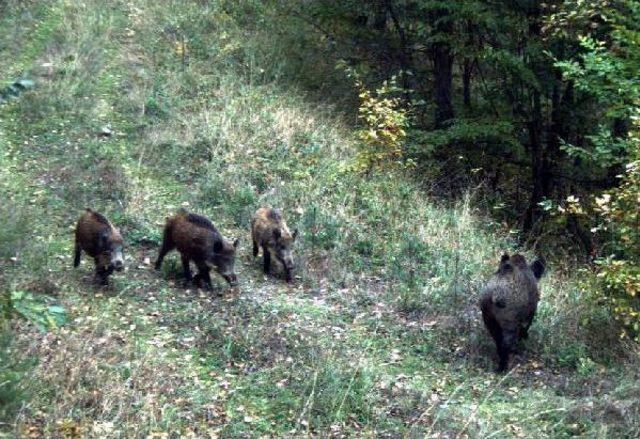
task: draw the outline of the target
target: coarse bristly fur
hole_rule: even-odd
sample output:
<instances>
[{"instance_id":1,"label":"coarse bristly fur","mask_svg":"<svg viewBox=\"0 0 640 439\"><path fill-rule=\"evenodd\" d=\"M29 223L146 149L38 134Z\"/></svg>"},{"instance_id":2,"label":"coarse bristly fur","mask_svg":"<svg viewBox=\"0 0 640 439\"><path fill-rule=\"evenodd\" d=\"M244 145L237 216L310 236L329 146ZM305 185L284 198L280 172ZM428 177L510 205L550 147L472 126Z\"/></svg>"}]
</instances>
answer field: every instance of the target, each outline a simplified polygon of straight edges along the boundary
<instances>
[{"instance_id":1,"label":"coarse bristly fur","mask_svg":"<svg viewBox=\"0 0 640 439\"><path fill-rule=\"evenodd\" d=\"M253 245L253 254L255 258L258 254L261 247L263 254L263 270L267 275L270 270L272 257L281 263L284 269L287 282L291 281L293 277L292 274L294 267L293 253L292 248L298 234L297 230L291 233L285 221L283 220L281 211L277 209L262 207L255 212L251 219L251 230Z\"/></svg>"},{"instance_id":2,"label":"coarse bristly fur","mask_svg":"<svg viewBox=\"0 0 640 439\"><path fill-rule=\"evenodd\" d=\"M233 244L226 241L218 231L210 220L200 215L194 214L181 209L175 216L168 218L164 229L163 240L155 268L159 270L166 254L175 248L180 252L183 266L184 275L187 280L191 280L190 261L194 262L198 269L198 273L194 279L197 285L202 280L206 289L212 289L210 274L210 268L215 267L219 274L232 286L237 285L237 277L234 271L235 254L238 243L237 239Z\"/></svg>"},{"instance_id":3,"label":"coarse bristly fur","mask_svg":"<svg viewBox=\"0 0 640 439\"><path fill-rule=\"evenodd\" d=\"M479 305L481 309L484 322L495 342L497 348L499 359L498 371L504 371L508 368L509 356L514 346L519 339L526 339L535 315L539 298L538 281L545 270L545 262L541 257L528 266L525 258L519 254L511 256L504 254L501 259L498 270L488 282L481 296Z\"/></svg>"},{"instance_id":4,"label":"coarse bristly fur","mask_svg":"<svg viewBox=\"0 0 640 439\"><path fill-rule=\"evenodd\" d=\"M75 244L74 267L79 266L82 250L94 259L96 270L96 277L99 282L105 285L108 284L108 277L114 270L119 271L124 270L123 240L119 231L108 221L106 217L99 213L87 208L78 220L75 232Z\"/></svg>"}]
</instances>

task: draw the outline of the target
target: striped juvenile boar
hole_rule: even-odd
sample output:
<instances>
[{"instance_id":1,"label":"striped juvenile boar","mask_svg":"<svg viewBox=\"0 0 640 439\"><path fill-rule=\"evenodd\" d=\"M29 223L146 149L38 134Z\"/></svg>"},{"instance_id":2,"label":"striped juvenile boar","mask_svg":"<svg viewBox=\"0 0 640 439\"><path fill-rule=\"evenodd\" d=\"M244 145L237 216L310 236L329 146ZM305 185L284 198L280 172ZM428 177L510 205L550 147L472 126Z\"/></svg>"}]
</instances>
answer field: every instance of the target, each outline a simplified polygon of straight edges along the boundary
<instances>
[{"instance_id":1,"label":"striped juvenile boar","mask_svg":"<svg viewBox=\"0 0 640 439\"><path fill-rule=\"evenodd\" d=\"M292 273L294 266L292 248L298 234L297 230L291 233L282 217L280 210L269 208L259 208L254 214L251 219L251 227L253 246L253 254L255 258L258 254L261 246L263 253L263 269L266 274L270 272L271 258L273 257L283 265L287 282L292 281Z\"/></svg>"},{"instance_id":2,"label":"striped juvenile boar","mask_svg":"<svg viewBox=\"0 0 640 439\"><path fill-rule=\"evenodd\" d=\"M539 298L538 282L545 270L545 262L541 257L529 266L524 257L518 254L511 256L505 253L502 257L497 271L487 284L481 296L480 305L484 322L495 342L499 358L498 372L503 372L508 368L509 356L517 340L528 338L528 331L535 315Z\"/></svg>"},{"instance_id":3,"label":"striped juvenile boar","mask_svg":"<svg viewBox=\"0 0 640 439\"><path fill-rule=\"evenodd\" d=\"M210 270L215 267L219 274L232 286L237 285L237 277L234 271L235 255L238 239L232 244L226 241L214 226L210 220L202 216L181 209L174 217L168 219L164 230L163 243L154 268L159 269L166 254L176 248L180 253L185 277L189 282L192 278L189 264L192 260L198 268L198 273L193 280L198 284L203 281L206 289L212 290Z\"/></svg>"},{"instance_id":4,"label":"striped juvenile boar","mask_svg":"<svg viewBox=\"0 0 640 439\"><path fill-rule=\"evenodd\" d=\"M123 240L119 232L103 215L90 209L86 209L78 221L75 232L75 247L74 268L80 264L81 252L84 251L94 259L96 270L96 278L102 285L108 285L108 277L114 270L119 271L124 270Z\"/></svg>"}]
</instances>

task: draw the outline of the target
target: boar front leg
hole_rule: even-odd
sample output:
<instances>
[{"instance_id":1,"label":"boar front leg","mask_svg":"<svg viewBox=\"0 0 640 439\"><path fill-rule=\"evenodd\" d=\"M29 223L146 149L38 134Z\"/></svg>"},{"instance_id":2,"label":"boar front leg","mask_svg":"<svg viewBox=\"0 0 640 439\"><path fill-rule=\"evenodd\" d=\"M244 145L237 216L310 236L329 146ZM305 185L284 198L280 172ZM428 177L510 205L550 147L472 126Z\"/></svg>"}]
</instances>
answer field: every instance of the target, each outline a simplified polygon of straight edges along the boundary
<instances>
[{"instance_id":1,"label":"boar front leg","mask_svg":"<svg viewBox=\"0 0 640 439\"><path fill-rule=\"evenodd\" d=\"M193 278L197 285L201 279L203 282L203 288L208 291L212 291L213 290L209 267L203 263L197 263L198 270L198 274Z\"/></svg>"},{"instance_id":2,"label":"boar front leg","mask_svg":"<svg viewBox=\"0 0 640 439\"><path fill-rule=\"evenodd\" d=\"M531 312L527 317L527 318L524 325L520 330L520 335L519 333L520 338L525 339L529 338L528 337L528 332L530 327L533 322L535 316L534 312Z\"/></svg>"},{"instance_id":3,"label":"boar front leg","mask_svg":"<svg viewBox=\"0 0 640 439\"><path fill-rule=\"evenodd\" d=\"M263 269L265 274L269 274L270 271L271 259L270 251L268 250L267 246L263 245L262 247L263 253Z\"/></svg>"},{"instance_id":4,"label":"boar front leg","mask_svg":"<svg viewBox=\"0 0 640 439\"><path fill-rule=\"evenodd\" d=\"M191 281L192 279L192 274L190 268L190 260L187 256L181 255L181 260L183 268L183 274L186 281Z\"/></svg>"},{"instance_id":5,"label":"boar front leg","mask_svg":"<svg viewBox=\"0 0 640 439\"><path fill-rule=\"evenodd\" d=\"M293 278L291 269L285 267L285 279L288 283L292 282Z\"/></svg>"},{"instance_id":6,"label":"boar front leg","mask_svg":"<svg viewBox=\"0 0 640 439\"><path fill-rule=\"evenodd\" d=\"M511 354L513 347L517 341L517 330L512 330L506 329L502 331L502 342L498 349L499 361L498 372L505 372L508 368L510 354Z\"/></svg>"},{"instance_id":7,"label":"boar front leg","mask_svg":"<svg viewBox=\"0 0 640 439\"><path fill-rule=\"evenodd\" d=\"M108 285L108 277L113 271L113 267L104 268L103 266L96 264L96 279L99 284L104 286Z\"/></svg>"}]
</instances>

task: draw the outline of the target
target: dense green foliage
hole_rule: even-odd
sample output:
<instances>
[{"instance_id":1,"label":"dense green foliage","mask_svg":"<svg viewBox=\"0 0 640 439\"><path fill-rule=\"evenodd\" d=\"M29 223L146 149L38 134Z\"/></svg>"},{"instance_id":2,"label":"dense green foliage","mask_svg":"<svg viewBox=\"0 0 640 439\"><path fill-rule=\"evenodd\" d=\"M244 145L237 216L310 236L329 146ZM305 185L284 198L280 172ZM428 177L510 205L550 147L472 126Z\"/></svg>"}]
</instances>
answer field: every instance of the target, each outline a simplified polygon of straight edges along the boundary
<instances>
[{"instance_id":1,"label":"dense green foliage","mask_svg":"<svg viewBox=\"0 0 640 439\"><path fill-rule=\"evenodd\" d=\"M598 16L606 25L605 30L593 25L591 33L577 33L580 50L573 60L556 62L556 66L562 69L565 78L573 82L575 87L591 97L601 108L595 132L588 137L590 148L567 144L563 145L568 155L594 169L607 169L610 176L615 170L621 173L614 181L607 183L614 188L597 195L593 202L575 206L577 220L592 228L600 242L598 265L599 269L598 278L602 281L601 292L618 320L622 322L629 335L638 339L640 332L640 279L638 245L640 227L638 207L640 203L640 183L638 171L638 155L640 148L638 121L640 114L640 84L637 79L640 71L640 5L631 1L586 3L573 14L567 7L552 18L552 22L557 22L566 27L566 21L579 22L581 18ZM586 213L592 214L585 220Z\"/></svg>"},{"instance_id":2,"label":"dense green foliage","mask_svg":"<svg viewBox=\"0 0 640 439\"><path fill-rule=\"evenodd\" d=\"M466 1L450 2L418 0L342 1L323 0L301 5L292 2L285 13L311 24L318 41L359 72L366 82L377 84L394 75L400 75L407 107L411 109L413 130L409 133L406 148L423 166L433 168L433 158L438 162L441 172L454 188L460 190L473 181L488 181L495 204L507 202L509 222L521 224L525 231L545 232L546 218L543 204L616 186L616 175L634 153L627 137L631 117L638 100L638 30L640 15L636 2L623 0L581 1ZM593 245L588 234L574 226L568 229L591 252ZM565 230L555 230L553 240Z\"/></svg>"},{"instance_id":3,"label":"dense green foliage","mask_svg":"<svg viewBox=\"0 0 640 439\"><path fill-rule=\"evenodd\" d=\"M631 335L636 341L640 341L640 180L640 161L636 160L628 164L620 186L596 198L594 209L600 224L598 228L601 233L608 235L610 239L606 243L608 256L597 261L601 270L597 275L602 282L603 294L610 304L616 318L622 322L627 332L621 335ZM636 127L631 138L636 144L640 153L640 140Z\"/></svg>"},{"instance_id":4,"label":"dense green foliage","mask_svg":"<svg viewBox=\"0 0 640 439\"><path fill-rule=\"evenodd\" d=\"M39 437L256 437L260 436L631 437L640 435L639 355L637 342L620 338L616 312L633 336L636 305L632 275L614 270L619 266L638 268L635 199L639 187L634 166L622 181L615 176L638 157L632 122L637 101L637 7L633 1L564 2L444 1L116 0L0 1L0 289L0 436ZM492 374L495 349L476 307L480 290L504 251L535 253L517 245L520 236L536 238L550 265L542 281L540 308L528 339L505 376ZM210 217L225 236L242 238L236 265L241 287L232 291L219 279L213 296L180 280L179 257L172 253L159 273L153 270L164 219L181 206ZM73 225L84 207L99 209L124 231L127 271L114 275L109 289L93 285L90 260L72 269ZM262 274L259 260L252 259L248 229L250 214L260 205L280 206L290 227L301 230L295 251L299 268L293 285ZM568 229L599 262L600 278L561 239ZM605 197L611 211L590 206Z\"/></svg>"}]
</instances>

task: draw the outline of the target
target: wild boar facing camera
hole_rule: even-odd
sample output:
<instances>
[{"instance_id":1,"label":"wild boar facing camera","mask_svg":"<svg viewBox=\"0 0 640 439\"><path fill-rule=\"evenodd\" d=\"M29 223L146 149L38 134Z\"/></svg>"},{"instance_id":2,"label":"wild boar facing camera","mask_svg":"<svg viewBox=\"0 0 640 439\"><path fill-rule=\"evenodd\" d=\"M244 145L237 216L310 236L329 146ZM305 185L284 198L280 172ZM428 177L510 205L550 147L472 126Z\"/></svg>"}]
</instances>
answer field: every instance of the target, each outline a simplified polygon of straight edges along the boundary
<instances>
[{"instance_id":1,"label":"wild boar facing camera","mask_svg":"<svg viewBox=\"0 0 640 439\"><path fill-rule=\"evenodd\" d=\"M86 209L78 221L75 231L75 245L74 268L80 264L81 252L85 252L94 259L96 270L96 277L99 282L104 285L108 285L108 277L114 271L121 271L124 269L123 240L119 231L101 214L90 209Z\"/></svg>"},{"instance_id":2,"label":"wild boar facing camera","mask_svg":"<svg viewBox=\"0 0 640 439\"><path fill-rule=\"evenodd\" d=\"M535 315L539 298L538 282L545 270L545 262L541 257L529 265L521 254L510 255L504 254L500 261L498 269L487 284L481 296L479 303L485 325L495 342L499 358L498 372L507 371L510 352L519 339L526 339Z\"/></svg>"},{"instance_id":3,"label":"wild boar facing camera","mask_svg":"<svg viewBox=\"0 0 640 439\"><path fill-rule=\"evenodd\" d=\"M291 281L293 277L292 273L295 267L293 255L293 246L298 234L297 230L291 233L279 210L270 208L259 208L254 214L251 219L251 229L253 245L253 254L255 258L258 254L261 247L263 254L263 269L266 274L270 273L271 262L272 258L282 264L287 282Z\"/></svg>"}]
</instances>

